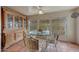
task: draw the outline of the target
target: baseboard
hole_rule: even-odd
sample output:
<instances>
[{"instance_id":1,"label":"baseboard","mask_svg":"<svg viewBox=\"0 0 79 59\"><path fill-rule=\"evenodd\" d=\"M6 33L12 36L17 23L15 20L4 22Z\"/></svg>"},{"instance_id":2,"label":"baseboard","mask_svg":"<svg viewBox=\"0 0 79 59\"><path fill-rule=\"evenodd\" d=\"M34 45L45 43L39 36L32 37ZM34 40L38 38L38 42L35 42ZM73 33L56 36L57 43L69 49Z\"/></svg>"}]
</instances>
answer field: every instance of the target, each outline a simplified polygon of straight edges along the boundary
<instances>
[{"instance_id":1,"label":"baseboard","mask_svg":"<svg viewBox=\"0 0 79 59\"><path fill-rule=\"evenodd\" d=\"M61 42L69 43L77 45L79 45L79 44L78 44L75 42L66 41L62 40L57 40Z\"/></svg>"}]
</instances>

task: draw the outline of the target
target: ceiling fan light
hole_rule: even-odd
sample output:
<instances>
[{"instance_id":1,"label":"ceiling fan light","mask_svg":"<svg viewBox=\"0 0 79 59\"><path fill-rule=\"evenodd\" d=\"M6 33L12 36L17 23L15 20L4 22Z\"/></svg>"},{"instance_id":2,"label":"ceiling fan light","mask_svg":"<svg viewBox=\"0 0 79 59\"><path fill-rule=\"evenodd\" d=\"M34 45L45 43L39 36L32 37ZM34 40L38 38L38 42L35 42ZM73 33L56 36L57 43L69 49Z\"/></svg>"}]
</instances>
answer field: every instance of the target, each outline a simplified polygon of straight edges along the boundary
<instances>
[{"instance_id":1,"label":"ceiling fan light","mask_svg":"<svg viewBox=\"0 0 79 59\"><path fill-rule=\"evenodd\" d=\"M42 10L39 10L39 14L44 14Z\"/></svg>"}]
</instances>

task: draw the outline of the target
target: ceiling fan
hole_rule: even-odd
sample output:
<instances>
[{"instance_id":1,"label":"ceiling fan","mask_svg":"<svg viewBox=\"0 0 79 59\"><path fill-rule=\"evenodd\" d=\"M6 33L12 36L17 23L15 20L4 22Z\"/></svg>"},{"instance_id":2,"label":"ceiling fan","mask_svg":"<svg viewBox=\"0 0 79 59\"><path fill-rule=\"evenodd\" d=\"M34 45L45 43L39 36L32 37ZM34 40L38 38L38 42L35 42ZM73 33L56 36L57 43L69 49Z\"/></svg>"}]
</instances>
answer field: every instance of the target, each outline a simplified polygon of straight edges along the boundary
<instances>
[{"instance_id":1,"label":"ceiling fan","mask_svg":"<svg viewBox=\"0 0 79 59\"><path fill-rule=\"evenodd\" d=\"M44 6L33 6L35 10L36 9L38 12L36 13L40 14L44 14L44 12L42 8Z\"/></svg>"}]
</instances>

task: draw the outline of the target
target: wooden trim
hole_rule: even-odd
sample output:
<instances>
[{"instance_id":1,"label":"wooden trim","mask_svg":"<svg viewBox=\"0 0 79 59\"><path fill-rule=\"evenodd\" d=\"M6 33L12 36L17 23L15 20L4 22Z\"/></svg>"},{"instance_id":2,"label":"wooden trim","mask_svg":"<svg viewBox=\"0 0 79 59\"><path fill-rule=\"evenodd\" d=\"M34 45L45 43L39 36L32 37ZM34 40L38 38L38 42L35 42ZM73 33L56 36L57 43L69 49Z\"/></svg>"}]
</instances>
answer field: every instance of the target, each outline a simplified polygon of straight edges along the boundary
<instances>
[{"instance_id":1,"label":"wooden trim","mask_svg":"<svg viewBox=\"0 0 79 59\"><path fill-rule=\"evenodd\" d=\"M26 15L26 29L28 29L28 17Z\"/></svg>"},{"instance_id":2,"label":"wooden trim","mask_svg":"<svg viewBox=\"0 0 79 59\"><path fill-rule=\"evenodd\" d=\"M4 26L4 19L5 19L4 15L5 11L4 12L2 6L1 8L1 31L3 34Z\"/></svg>"},{"instance_id":3,"label":"wooden trim","mask_svg":"<svg viewBox=\"0 0 79 59\"><path fill-rule=\"evenodd\" d=\"M4 15L5 11L4 12L2 6L1 9L1 50L2 48L2 51L5 46L6 40L5 39L5 35L3 31L4 31L5 25L4 19L5 19Z\"/></svg>"},{"instance_id":4,"label":"wooden trim","mask_svg":"<svg viewBox=\"0 0 79 59\"><path fill-rule=\"evenodd\" d=\"M24 32L24 18L22 18L23 30Z\"/></svg>"},{"instance_id":5,"label":"wooden trim","mask_svg":"<svg viewBox=\"0 0 79 59\"><path fill-rule=\"evenodd\" d=\"M21 13L17 11L10 8L4 6L3 9L5 11L8 13L19 16L23 17L21 16L26 16ZM12 12L13 12L13 13L12 14Z\"/></svg>"}]
</instances>

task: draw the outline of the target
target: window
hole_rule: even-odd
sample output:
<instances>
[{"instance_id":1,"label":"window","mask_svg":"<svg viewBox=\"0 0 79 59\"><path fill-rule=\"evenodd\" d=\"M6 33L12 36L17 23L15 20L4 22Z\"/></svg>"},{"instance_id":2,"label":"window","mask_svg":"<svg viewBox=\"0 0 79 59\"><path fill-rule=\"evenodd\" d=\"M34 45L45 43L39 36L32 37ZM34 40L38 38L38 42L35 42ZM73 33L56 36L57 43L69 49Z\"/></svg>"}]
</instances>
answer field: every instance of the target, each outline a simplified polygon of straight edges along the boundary
<instances>
[{"instance_id":1,"label":"window","mask_svg":"<svg viewBox=\"0 0 79 59\"><path fill-rule=\"evenodd\" d=\"M39 20L32 20L34 21L29 21L29 34L32 35L49 35L49 21L47 20L43 21L41 20L37 21Z\"/></svg>"},{"instance_id":2,"label":"window","mask_svg":"<svg viewBox=\"0 0 79 59\"><path fill-rule=\"evenodd\" d=\"M56 20L52 20L52 32L61 34L64 33L64 21L62 20L56 19L58 20L54 19Z\"/></svg>"},{"instance_id":3,"label":"window","mask_svg":"<svg viewBox=\"0 0 79 59\"><path fill-rule=\"evenodd\" d=\"M30 21L30 31L37 30L37 21Z\"/></svg>"},{"instance_id":4,"label":"window","mask_svg":"<svg viewBox=\"0 0 79 59\"><path fill-rule=\"evenodd\" d=\"M29 26L29 34L32 35L37 35L37 21L29 21L28 24L29 22L28 26L29 24L28 28Z\"/></svg>"},{"instance_id":5,"label":"window","mask_svg":"<svg viewBox=\"0 0 79 59\"><path fill-rule=\"evenodd\" d=\"M49 20L40 20L39 25L39 27L38 31L41 32L41 35L49 35Z\"/></svg>"},{"instance_id":6,"label":"window","mask_svg":"<svg viewBox=\"0 0 79 59\"><path fill-rule=\"evenodd\" d=\"M9 14L8 15L8 28L11 29L12 29L12 22L13 16Z\"/></svg>"},{"instance_id":7,"label":"window","mask_svg":"<svg viewBox=\"0 0 79 59\"><path fill-rule=\"evenodd\" d=\"M41 20L39 23L39 29L44 30L42 31L47 30L48 30L48 26L49 22L48 20Z\"/></svg>"}]
</instances>

